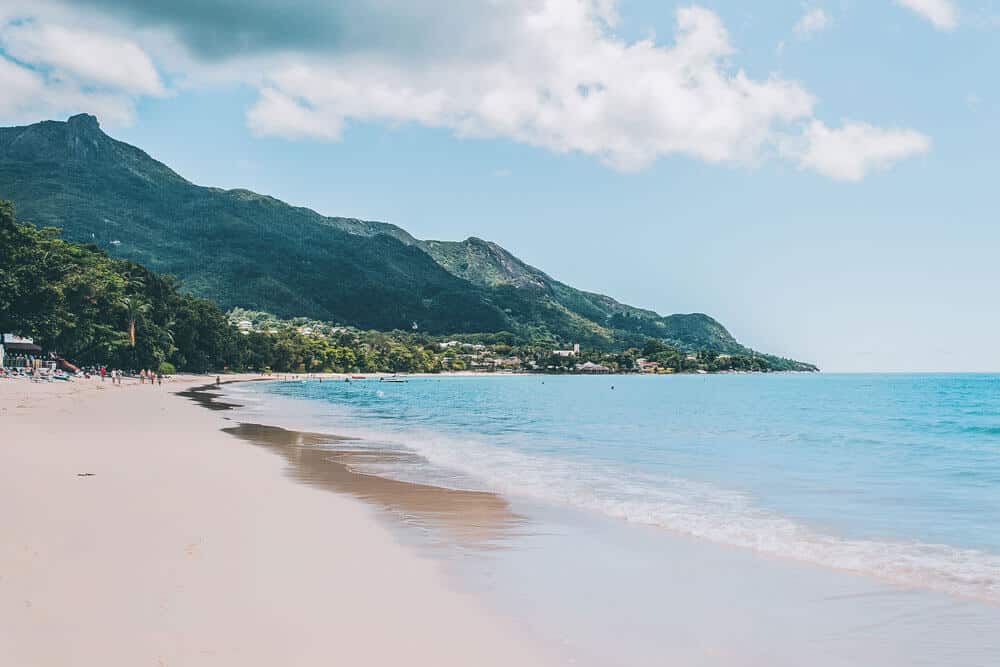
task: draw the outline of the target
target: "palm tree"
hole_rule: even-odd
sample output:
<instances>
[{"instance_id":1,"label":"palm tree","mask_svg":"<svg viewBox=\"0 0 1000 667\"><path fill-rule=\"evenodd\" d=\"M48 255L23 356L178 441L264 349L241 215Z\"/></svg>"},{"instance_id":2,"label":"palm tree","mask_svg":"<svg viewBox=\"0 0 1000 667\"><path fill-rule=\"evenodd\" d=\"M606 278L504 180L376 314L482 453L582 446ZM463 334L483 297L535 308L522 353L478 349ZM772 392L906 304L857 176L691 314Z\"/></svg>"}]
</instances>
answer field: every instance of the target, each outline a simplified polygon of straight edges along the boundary
<instances>
[{"instance_id":1,"label":"palm tree","mask_svg":"<svg viewBox=\"0 0 1000 667\"><path fill-rule=\"evenodd\" d=\"M155 338L156 348L162 352L159 354L155 354L158 363L166 361L169 357L177 348L175 346L174 329L176 325L176 320L170 320L161 327L155 327L153 334Z\"/></svg>"},{"instance_id":2,"label":"palm tree","mask_svg":"<svg viewBox=\"0 0 1000 667\"><path fill-rule=\"evenodd\" d=\"M125 309L128 325L128 338L130 347L134 350L136 346L136 321L149 311L151 307L149 303L136 296L128 296L120 299L119 303Z\"/></svg>"}]
</instances>

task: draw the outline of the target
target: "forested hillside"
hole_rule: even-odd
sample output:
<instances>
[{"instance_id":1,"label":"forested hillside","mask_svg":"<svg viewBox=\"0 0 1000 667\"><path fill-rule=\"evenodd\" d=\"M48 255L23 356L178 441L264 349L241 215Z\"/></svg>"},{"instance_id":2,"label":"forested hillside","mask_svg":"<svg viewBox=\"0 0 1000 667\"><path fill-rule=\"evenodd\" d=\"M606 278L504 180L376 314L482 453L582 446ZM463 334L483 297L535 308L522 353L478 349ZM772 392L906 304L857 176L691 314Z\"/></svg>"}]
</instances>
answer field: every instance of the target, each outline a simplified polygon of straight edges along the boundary
<instances>
[{"instance_id":1,"label":"forested hillside","mask_svg":"<svg viewBox=\"0 0 1000 667\"><path fill-rule=\"evenodd\" d=\"M571 287L526 264L496 244L473 238L461 242L421 241L392 224L326 216L245 190L225 190L194 185L141 150L105 135L94 116L82 114L63 122L47 121L21 127L0 128L0 197L16 202L21 219L62 229L67 239L96 245L113 257L133 260L157 272L176 276L185 290L212 300L225 309L240 307L291 317L303 316L369 329L407 329L439 334L509 331L522 340L556 345L574 343L610 351L640 346L650 336L683 350L706 350L736 354L750 353L719 322L702 313L664 316Z\"/></svg>"}]
</instances>

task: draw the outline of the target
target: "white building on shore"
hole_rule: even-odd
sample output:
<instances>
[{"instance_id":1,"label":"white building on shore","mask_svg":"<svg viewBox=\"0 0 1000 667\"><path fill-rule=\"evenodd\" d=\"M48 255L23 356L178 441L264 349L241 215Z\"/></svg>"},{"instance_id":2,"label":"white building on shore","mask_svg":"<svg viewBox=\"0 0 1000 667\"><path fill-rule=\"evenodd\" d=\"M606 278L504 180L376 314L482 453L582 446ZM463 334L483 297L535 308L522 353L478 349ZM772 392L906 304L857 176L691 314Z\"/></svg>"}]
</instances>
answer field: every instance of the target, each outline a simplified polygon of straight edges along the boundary
<instances>
[{"instance_id":1,"label":"white building on shore","mask_svg":"<svg viewBox=\"0 0 1000 667\"><path fill-rule=\"evenodd\" d=\"M565 358L578 356L580 352L580 344L574 344L572 350L554 350L553 353L556 356Z\"/></svg>"},{"instance_id":2,"label":"white building on shore","mask_svg":"<svg viewBox=\"0 0 1000 667\"><path fill-rule=\"evenodd\" d=\"M612 368L599 364L588 361L583 364L579 364L575 367L577 372L589 374L609 374L613 372Z\"/></svg>"}]
</instances>

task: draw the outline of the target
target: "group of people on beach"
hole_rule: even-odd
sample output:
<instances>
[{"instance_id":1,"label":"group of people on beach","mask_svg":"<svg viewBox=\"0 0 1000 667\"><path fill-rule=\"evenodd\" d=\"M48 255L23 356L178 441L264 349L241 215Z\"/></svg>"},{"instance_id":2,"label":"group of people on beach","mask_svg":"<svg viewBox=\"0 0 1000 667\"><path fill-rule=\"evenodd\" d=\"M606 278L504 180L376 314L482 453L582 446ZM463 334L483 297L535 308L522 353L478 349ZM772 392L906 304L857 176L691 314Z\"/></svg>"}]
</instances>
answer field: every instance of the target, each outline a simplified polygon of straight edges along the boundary
<instances>
[{"instance_id":1,"label":"group of people on beach","mask_svg":"<svg viewBox=\"0 0 1000 667\"><path fill-rule=\"evenodd\" d=\"M140 384L146 384L147 382L151 385L155 384L162 385L164 374L155 372L151 369L143 369L137 374ZM102 382L105 381L106 377L110 377L112 384L116 384L121 385L122 379L125 375L123 371L116 369L108 369L102 365L98 371Z\"/></svg>"},{"instance_id":2,"label":"group of people on beach","mask_svg":"<svg viewBox=\"0 0 1000 667\"><path fill-rule=\"evenodd\" d=\"M141 370L139 374L140 384L143 384L147 382L151 385L156 383L162 386L163 374L157 373L150 369L151 370Z\"/></svg>"}]
</instances>

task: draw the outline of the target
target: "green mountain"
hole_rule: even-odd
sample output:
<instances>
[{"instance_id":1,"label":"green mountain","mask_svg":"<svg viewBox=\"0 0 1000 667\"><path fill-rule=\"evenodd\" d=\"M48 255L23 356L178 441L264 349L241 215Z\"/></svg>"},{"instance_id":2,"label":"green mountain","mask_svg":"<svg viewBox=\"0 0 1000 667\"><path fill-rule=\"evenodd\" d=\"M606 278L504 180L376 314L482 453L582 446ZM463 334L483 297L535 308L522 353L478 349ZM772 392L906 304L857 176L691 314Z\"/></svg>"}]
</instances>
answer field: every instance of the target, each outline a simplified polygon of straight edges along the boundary
<instances>
[{"instance_id":1,"label":"green mountain","mask_svg":"<svg viewBox=\"0 0 1000 667\"><path fill-rule=\"evenodd\" d=\"M526 264L497 244L473 237L460 242L425 241L420 244L438 263L452 273L480 287L492 289L495 293L529 295L536 308L549 312L552 318L564 319L568 325L584 329L600 339L651 337L662 339L682 348L703 349L732 353L747 352L719 322L704 314L677 314L663 317L654 312L623 304L607 296L578 290L556 280L536 268Z\"/></svg>"},{"instance_id":2,"label":"green mountain","mask_svg":"<svg viewBox=\"0 0 1000 667\"><path fill-rule=\"evenodd\" d=\"M61 228L66 238L95 244L115 256L137 261L157 272L175 274L192 293L216 300L223 308L241 307L272 312L283 317L304 316L374 329L418 328L432 333L491 332L508 331L526 338L546 338L606 349L640 344L648 337L660 338L680 348L735 353L747 352L719 322L704 314L666 316L622 304L606 296L577 290L526 264L496 244L474 238L459 242L421 241L392 224L326 216L245 190L225 190L195 185L139 149L105 135L94 116L80 114L65 122L47 121L21 127L0 128L0 198L15 201L20 219Z\"/></svg>"},{"instance_id":3,"label":"green mountain","mask_svg":"<svg viewBox=\"0 0 1000 667\"><path fill-rule=\"evenodd\" d=\"M15 201L20 219L63 229L67 239L95 243L116 256L132 259L158 272L175 274L193 293L212 298L225 308L243 306L287 316L304 315L378 329L409 328L415 320L422 328L434 331L501 330L508 326L508 318L479 290L444 270L420 249L395 237L404 233L389 225L326 217L246 190L223 190L194 185L135 147L113 140L101 131L94 116L79 115L66 122L44 122L24 127L0 129L0 197Z\"/></svg>"}]
</instances>

